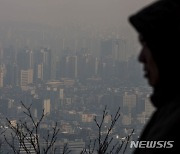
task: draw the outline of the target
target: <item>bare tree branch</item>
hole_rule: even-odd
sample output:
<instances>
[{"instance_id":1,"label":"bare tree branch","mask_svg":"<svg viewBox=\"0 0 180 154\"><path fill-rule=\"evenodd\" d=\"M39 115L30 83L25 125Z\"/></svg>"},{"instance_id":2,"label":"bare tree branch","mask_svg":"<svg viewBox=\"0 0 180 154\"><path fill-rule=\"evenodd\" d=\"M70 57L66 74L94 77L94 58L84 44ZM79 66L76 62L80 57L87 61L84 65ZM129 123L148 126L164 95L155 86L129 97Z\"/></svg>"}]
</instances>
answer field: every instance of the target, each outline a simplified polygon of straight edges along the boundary
<instances>
[{"instance_id":1,"label":"bare tree branch","mask_svg":"<svg viewBox=\"0 0 180 154\"><path fill-rule=\"evenodd\" d=\"M26 106L22 101L21 104L25 110L23 112L30 121L29 122L20 120L17 123L15 127L8 118L6 118L9 127L12 131L11 136L11 142L8 140L6 136L4 136L6 142L11 148L15 154L19 154L21 149L22 149L28 154L30 154L32 150L37 154L41 154L41 153L45 154L52 153L51 149L54 150L55 153L56 149L57 148L54 148L55 143L57 139L57 137L59 130L59 129L56 122L55 126L52 129L52 135L50 135L50 131L48 131L48 133L47 138L43 138L45 142L46 145L43 149L41 146L39 139L39 128L42 121L45 117L44 110L43 110L39 120L34 118L31 111L32 105L32 103L30 106ZM18 150L15 144L15 140L16 142L19 141Z\"/></svg>"}]
</instances>

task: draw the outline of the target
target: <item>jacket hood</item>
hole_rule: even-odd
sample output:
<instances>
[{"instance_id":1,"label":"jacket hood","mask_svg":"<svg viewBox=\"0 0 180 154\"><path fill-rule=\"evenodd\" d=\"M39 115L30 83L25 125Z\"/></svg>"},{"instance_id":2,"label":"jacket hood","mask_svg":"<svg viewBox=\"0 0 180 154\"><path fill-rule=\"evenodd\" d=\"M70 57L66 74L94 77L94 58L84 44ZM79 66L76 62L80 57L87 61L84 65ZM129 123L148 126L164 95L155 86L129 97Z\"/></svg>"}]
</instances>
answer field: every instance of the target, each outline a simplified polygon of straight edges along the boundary
<instances>
[{"instance_id":1,"label":"jacket hood","mask_svg":"<svg viewBox=\"0 0 180 154\"><path fill-rule=\"evenodd\" d=\"M154 86L155 91L158 91L158 95L167 94L172 95L170 94L178 93L180 88L180 76L179 74L180 58L179 54L180 50L180 0L159 0L149 5L128 18L130 22L137 31L142 35L150 50L157 65L159 71L160 77L160 82L155 88Z\"/></svg>"}]
</instances>

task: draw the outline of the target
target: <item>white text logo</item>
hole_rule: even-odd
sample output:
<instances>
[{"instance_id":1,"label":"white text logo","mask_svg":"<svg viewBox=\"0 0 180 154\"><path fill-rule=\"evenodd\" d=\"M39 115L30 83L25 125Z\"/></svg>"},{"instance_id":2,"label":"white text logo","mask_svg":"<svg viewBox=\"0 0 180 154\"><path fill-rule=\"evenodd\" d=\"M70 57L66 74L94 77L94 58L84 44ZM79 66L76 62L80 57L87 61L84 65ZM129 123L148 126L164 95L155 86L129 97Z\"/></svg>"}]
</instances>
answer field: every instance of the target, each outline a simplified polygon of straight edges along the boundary
<instances>
[{"instance_id":1,"label":"white text logo","mask_svg":"<svg viewBox=\"0 0 180 154\"><path fill-rule=\"evenodd\" d=\"M174 141L131 141L130 146L130 148L173 148L173 145Z\"/></svg>"}]
</instances>

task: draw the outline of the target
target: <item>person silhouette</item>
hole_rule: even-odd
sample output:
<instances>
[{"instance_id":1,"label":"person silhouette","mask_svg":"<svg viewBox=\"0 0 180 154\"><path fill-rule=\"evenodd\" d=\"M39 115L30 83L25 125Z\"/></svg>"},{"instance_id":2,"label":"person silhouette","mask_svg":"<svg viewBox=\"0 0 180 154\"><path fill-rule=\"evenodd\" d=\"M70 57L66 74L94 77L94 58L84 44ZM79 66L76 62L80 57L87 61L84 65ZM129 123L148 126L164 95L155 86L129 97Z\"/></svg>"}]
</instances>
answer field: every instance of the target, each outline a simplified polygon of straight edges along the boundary
<instances>
[{"instance_id":1,"label":"person silhouette","mask_svg":"<svg viewBox=\"0 0 180 154\"><path fill-rule=\"evenodd\" d=\"M180 58L179 54L180 50L180 1L176 0L159 0L143 8L139 11L129 17L129 21L139 34L139 40L141 44L142 48L138 58L139 62L143 64L144 70L144 75L147 79L150 86L152 86L153 90L151 97L151 101L156 109L141 134L139 141L153 141L153 147L149 148L147 146L144 148L136 148L134 151L135 154L145 154L176 153L176 154L180 153L180 97ZM171 142L171 146L166 145Z\"/></svg>"}]
</instances>

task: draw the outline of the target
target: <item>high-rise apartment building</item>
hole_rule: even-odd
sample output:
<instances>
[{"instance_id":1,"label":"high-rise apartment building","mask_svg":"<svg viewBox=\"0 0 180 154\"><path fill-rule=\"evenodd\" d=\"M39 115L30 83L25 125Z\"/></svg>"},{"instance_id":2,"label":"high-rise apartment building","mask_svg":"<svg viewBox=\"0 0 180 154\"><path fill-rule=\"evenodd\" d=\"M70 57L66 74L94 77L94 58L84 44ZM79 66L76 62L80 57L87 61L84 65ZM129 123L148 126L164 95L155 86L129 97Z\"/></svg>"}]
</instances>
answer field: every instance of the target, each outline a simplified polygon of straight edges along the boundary
<instances>
[{"instance_id":1,"label":"high-rise apartment building","mask_svg":"<svg viewBox=\"0 0 180 154\"><path fill-rule=\"evenodd\" d=\"M51 56L51 50L48 48L43 48L45 49L41 49L40 54L41 57L39 58L43 58L40 60L42 60L43 68L43 80L45 80L46 81L51 79L51 58L52 54Z\"/></svg>"},{"instance_id":2,"label":"high-rise apartment building","mask_svg":"<svg viewBox=\"0 0 180 154\"><path fill-rule=\"evenodd\" d=\"M78 68L77 63L77 56L68 56L67 55L66 60L67 69L66 74L67 72L66 77L71 78L77 78L78 73L77 70L77 66Z\"/></svg>"},{"instance_id":3,"label":"high-rise apartment building","mask_svg":"<svg viewBox=\"0 0 180 154\"><path fill-rule=\"evenodd\" d=\"M2 64L3 60L3 48L2 50L0 46L0 66Z\"/></svg>"},{"instance_id":4,"label":"high-rise apartment building","mask_svg":"<svg viewBox=\"0 0 180 154\"><path fill-rule=\"evenodd\" d=\"M43 106L44 108L44 114L50 114L51 107L50 100L51 99L45 99L44 102Z\"/></svg>"},{"instance_id":5,"label":"high-rise apartment building","mask_svg":"<svg viewBox=\"0 0 180 154\"><path fill-rule=\"evenodd\" d=\"M4 87L3 86L4 79L3 74L3 73L0 69L0 88Z\"/></svg>"},{"instance_id":6,"label":"high-rise apartment building","mask_svg":"<svg viewBox=\"0 0 180 154\"><path fill-rule=\"evenodd\" d=\"M33 69L34 62L34 58L33 51L31 50L24 50L20 52L17 54L17 63L19 68L22 69Z\"/></svg>"},{"instance_id":7,"label":"high-rise apartment building","mask_svg":"<svg viewBox=\"0 0 180 154\"><path fill-rule=\"evenodd\" d=\"M38 64L37 67L37 78L43 80L43 64Z\"/></svg>"},{"instance_id":8,"label":"high-rise apartment building","mask_svg":"<svg viewBox=\"0 0 180 154\"><path fill-rule=\"evenodd\" d=\"M111 39L105 39L101 41L101 45L100 56L103 60L104 59L110 56L112 56L113 44L113 40Z\"/></svg>"},{"instance_id":9,"label":"high-rise apartment building","mask_svg":"<svg viewBox=\"0 0 180 154\"><path fill-rule=\"evenodd\" d=\"M22 89L26 88L28 85L28 84L33 83L33 69L28 69L26 70L21 70L21 71L20 75L21 73L20 78L20 84Z\"/></svg>"},{"instance_id":10,"label":"high-rise apartment building","mask_svg":"<svg viewBox=\"0 0 180 154\"><path fill-rule=\"evenodd\" d=\"M125 92L125 94L123 96L123 107L127 107L129 112L133 109L132 108L136 107L137 98L136 94L132 93Z\"/></svg>"},{"instance_id":11,"label":"high-rise apartment building","mask_svg":"<svg viewBox=\"0 0 180 154\"><path fill-rule=\"evenodd\" d=\"M127 48L126 50L127 46L126 40L118 39L114 39L112 42L112 52L113 60L118 61L127 61Z\"/></svg>"},{"instance_id":12,"label":"high-rise apartment building","mask_svg":"<svg viewBox=\"0 0 180 154\"><path fill-rule=\"evenodd\" d=\"M126 40L118 39L105 39L107 40L102 40L101 42L101 46L100 57L103 59L105 59L109 57L112 57L114 61L126 61L127 59L127 44Z\"/></svg>"},{"instance_id":13,"label":"high-rise apartment building","mask_svg":"<svg viewBox=\"0 0 180 154\"><path fill-rule=\"evenodd\" d=\"M34 52L34 80L42 80L47 81L51 79L51 73L52 75L51 71L52 73L51 65L52 67L51 62L51 55L52 57L51 50L48 48L43 48L38 51Z\"/></svg>"},{"instance_id":14,"label":"high-rise apartment building","mask_svg":"<svg viewBox=\"0 0 180 154\"><path fill-rule=\"evenodd\" d=\"M4 85L4 76L6 71L5 70L5 65L0 65L0 87L1 89Z\"/></svg>"}]
</instances>

